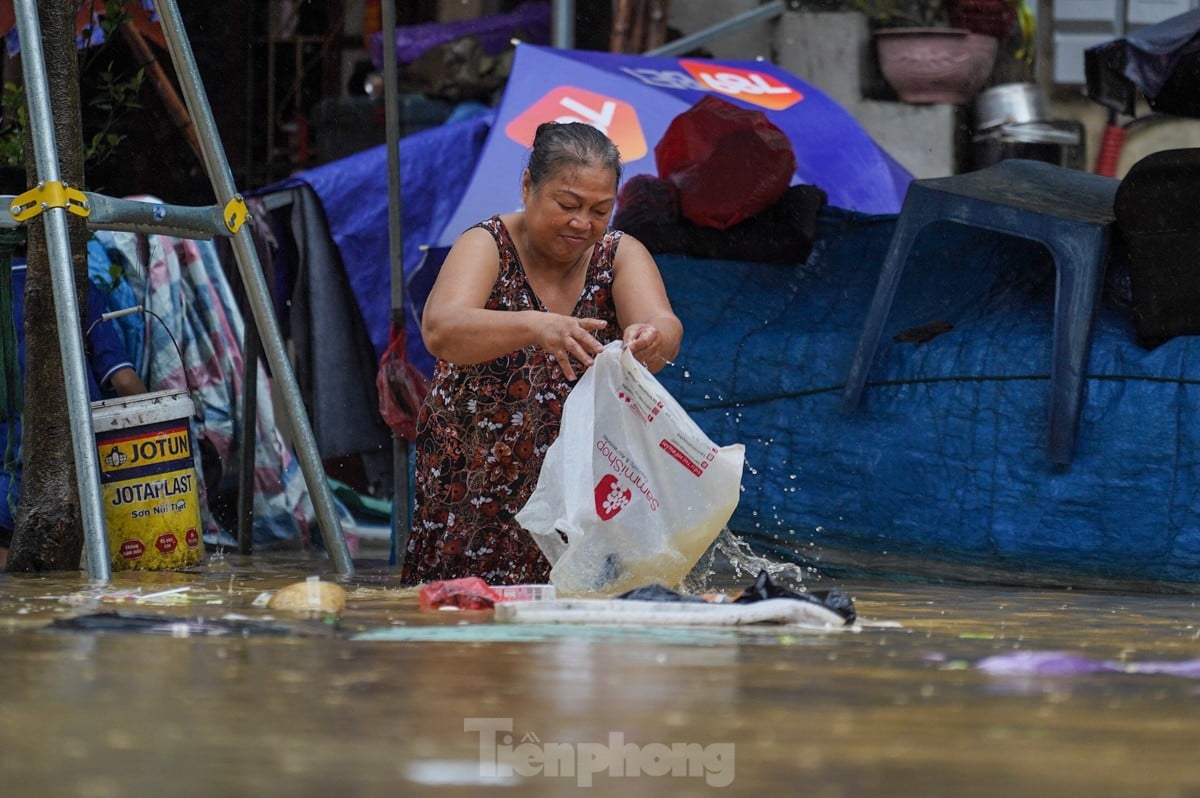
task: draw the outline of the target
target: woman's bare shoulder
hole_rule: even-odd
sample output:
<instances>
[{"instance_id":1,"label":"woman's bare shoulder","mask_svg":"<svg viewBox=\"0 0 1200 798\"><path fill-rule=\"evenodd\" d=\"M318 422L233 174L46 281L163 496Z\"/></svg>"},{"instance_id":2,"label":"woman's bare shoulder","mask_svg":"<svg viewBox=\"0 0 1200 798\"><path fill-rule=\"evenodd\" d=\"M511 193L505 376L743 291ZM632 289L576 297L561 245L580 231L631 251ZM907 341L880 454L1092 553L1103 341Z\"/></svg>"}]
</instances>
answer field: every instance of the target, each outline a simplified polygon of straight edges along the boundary
<instances>
[{"instance_id":1,"label":"woman's bare shoulder","mask_svg":"<svg viewBox=\"0 0 1200 798\"><path fill-rule=\"evenodd\" d=\"M641 241L631 234L620 231L612 231L619 234L618 237L615 258L615 262L618 266L623 263L637 262L654 264L653 256Z\"/></svg>"}]
</instances>

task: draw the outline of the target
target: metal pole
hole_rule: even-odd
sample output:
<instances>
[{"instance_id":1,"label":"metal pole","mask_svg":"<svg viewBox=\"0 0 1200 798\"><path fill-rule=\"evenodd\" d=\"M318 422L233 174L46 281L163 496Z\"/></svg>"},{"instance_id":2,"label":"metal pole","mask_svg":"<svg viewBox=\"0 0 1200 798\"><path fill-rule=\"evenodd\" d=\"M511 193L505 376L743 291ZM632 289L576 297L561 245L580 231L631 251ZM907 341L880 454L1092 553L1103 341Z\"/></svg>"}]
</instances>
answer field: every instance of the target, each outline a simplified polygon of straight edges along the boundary
<instances>
[{"instance_id":1,"label":"metal pole","mask_svg":"<svg viewBox=\"0 0 1200 798\"><path fill-rule=\"evenodd\" d=\"M712 40L757 22L770 20L784 13L790 5L784 0L774 0L757 8L738 15L718 24L673 41L662 46L645 51L642 55L653 56L664 56L675 55L689 51Z\"/></svg>"},{"instance_id":2,"label":"metal pole","mask_svg":"<svg viewBox=\"0 0 1200 798\"><path fill-rule=\"evenodd\" d=\"M400 175L398 85L398 72L395 48L396 15L394 2L381 3L385 99L385 129L387 148L389 255L391 282L391 322L396 329L404 330L406 322L404 299L402 244L402 205ZM393 463L392 564L402 564L411 526L411 502L408 489L409 456L407 439L393 434Z\"/></svg>"},{"instance_id":3,"label":"metal pole","mask_svg":"<svg viewBox=\"0 0 1200 798\"><path fill-rule=\"evenodd\" d=\"M240 427L239 472L237 504L237 534L239 555L250 555L253 551L253 511L256 456L257 414L257 378L260 352L261 348L255 322L252 318L245 321L243 336L243 409Z\"/></svg>"},{"instance_id":4,"label":"metal pole","mask_svg":"<svg viewBox=\"0 0 1200 798\"><path fill-rule=\"evenodd\" d=\"M1035 56L1034 67L1036 84L1045 96L1052 96L1054 77L1054 18L1053 0L1039 0L1033 4L1036 14L1036 22L1034 28L1034 52Z\"/></svg>"},{"instance_id":5,"label":"metal pole","mask_svg":"<svg viewBox=\"0 0 1200 798\"><path fill-rule=\"evenodd\" d=\"M45 232L66 392L84 537L84 555L92 581L107 583L112 578L99 476L99 464L95 446L79 310L76 298L66 208L49 206L42 213ZM61 179L40 27L35 0L16 0L15 8L23 53L25 91L39 184L60 183Z\"/></svg>"},{"instance_id":6,"label":"metal pole","mask_svg":"<svg viewBox=\"0 0 1200 798\"><path fill-rule=\"evenodd\" d=\"M562 49L569 49L574 47L575 41L575 20L576 12L574 0L555 0L553 7L552 36L552 43L554 47Z\"/></svg>"},{"instance_id":7,"label":"metal pole","mask_svg":"<svg viewBox=\"0 0 1200 798\"><path fill-rule=\"evenodd\" d=\"M242 224L232 238L233 248L266 358L278 388L285 413L290 418L297 457L312 499L325 545L338 573L348 576L354 572L354 566L336 510L296 379L282 341L282 336L270 302L270 296L248 225ZM167 44L189 111L197 128L205 166L219 204L239 199L201 79L175 0L157 0L156 4Z\"/></svg>"}]
</instances>

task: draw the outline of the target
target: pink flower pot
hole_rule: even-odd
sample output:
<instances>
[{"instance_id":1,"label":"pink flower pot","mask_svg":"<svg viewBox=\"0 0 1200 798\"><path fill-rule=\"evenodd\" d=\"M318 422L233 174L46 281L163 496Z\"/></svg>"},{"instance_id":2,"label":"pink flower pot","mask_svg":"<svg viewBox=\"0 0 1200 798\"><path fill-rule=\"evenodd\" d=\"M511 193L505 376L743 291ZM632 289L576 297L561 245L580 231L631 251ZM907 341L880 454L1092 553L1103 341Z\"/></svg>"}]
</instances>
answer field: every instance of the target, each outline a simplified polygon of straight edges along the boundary
<instances>
[{"instance_id":1,"label":"pink flower pot","mask_svg":"<svg viewBox=\"0 0 1200 798\"><path fill-rule=\"evenodd\" d=\"M994 65L998 43L995 38L953 28L891 28L874 31L880 69L885 79L903 101L911 103L937 103L964 104L969 102L986 81Z\"/></svg>"}]
</instances>

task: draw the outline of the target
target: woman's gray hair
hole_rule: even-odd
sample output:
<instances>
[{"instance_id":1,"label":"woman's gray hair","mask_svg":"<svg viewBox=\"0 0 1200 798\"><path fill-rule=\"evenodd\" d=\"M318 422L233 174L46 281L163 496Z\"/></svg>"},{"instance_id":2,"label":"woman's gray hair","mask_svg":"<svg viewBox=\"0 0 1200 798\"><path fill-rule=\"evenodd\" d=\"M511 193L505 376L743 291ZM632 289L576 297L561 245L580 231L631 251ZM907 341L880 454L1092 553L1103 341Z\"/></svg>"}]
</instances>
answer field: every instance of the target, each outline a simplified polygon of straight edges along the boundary
<instances>
[{"instance_id":1,"label":"woman's gray hair","mask_svg":"<svg viewBox=\"0 0 1200 798\"><path fill-rule=\"evenodd\" d=\"M528 165L532 186L537 189L546 179L564 167L596 165L612 169L616 181L619 185L622 168L619 152L611 140L597 128L581 122L547 122L539 125L536 131Z\"/></svg>"}]
</instances>

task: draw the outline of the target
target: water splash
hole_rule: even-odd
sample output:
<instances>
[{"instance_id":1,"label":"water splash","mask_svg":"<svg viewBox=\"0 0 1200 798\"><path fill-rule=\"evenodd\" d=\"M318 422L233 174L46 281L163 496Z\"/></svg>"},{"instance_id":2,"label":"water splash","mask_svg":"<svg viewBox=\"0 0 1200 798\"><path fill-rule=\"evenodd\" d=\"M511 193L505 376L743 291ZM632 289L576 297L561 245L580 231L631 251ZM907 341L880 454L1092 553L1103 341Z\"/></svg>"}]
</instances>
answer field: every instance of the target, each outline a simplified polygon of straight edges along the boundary
<instances>
[{"instance_id":1,"label":"water splash","mask_svg":"<svg viewBox=\"0 0 1200 798\"><path fill-rule=\"evenodd\" d=\"M821 580L821 574L813 568L795 563L774 560L754 552L745 539L725 528L721 532L700 561L684 581L683 588L689 593L727 592L750 585L761 571L766 570L778 584L797 592L807 591L806 583Z\"/></svg>"}]
</instances>

